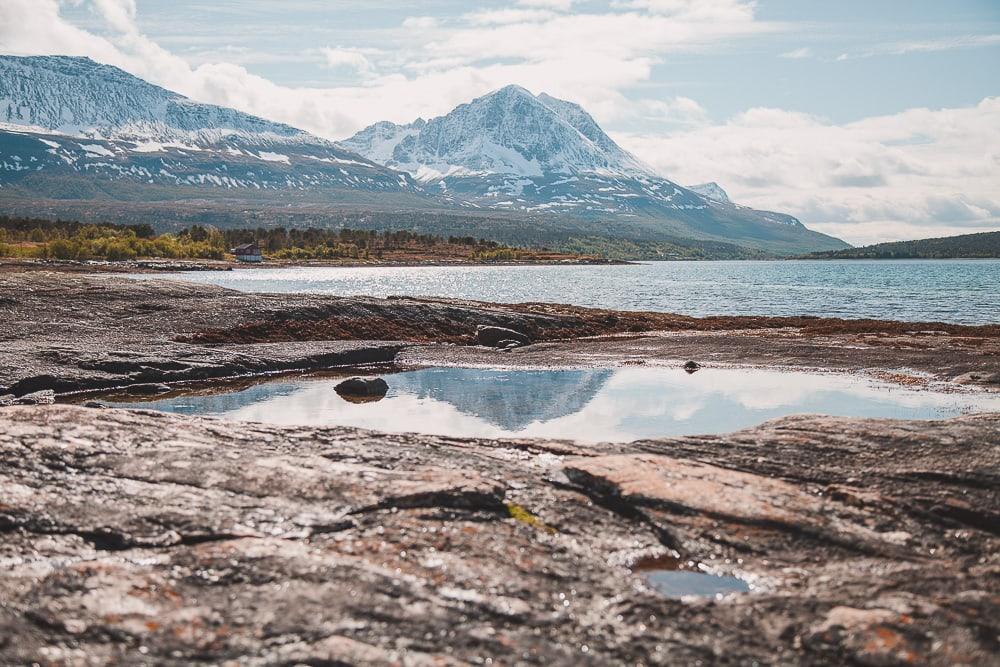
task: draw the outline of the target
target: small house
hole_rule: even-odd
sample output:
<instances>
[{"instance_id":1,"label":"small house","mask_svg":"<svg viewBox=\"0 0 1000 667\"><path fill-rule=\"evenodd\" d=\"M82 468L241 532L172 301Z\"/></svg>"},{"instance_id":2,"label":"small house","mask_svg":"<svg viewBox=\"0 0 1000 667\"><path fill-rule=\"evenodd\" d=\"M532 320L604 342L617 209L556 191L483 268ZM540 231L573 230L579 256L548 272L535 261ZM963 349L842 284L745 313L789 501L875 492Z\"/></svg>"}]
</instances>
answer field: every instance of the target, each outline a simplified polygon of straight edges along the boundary
<instances>
[{"instance_id":1,"label":"small house","mask_svg":"<svg viewBox=\"0 0 1000 667\"><path fill-rule=\"evenodd\" d=\"M237 261L252 263L259 263L264 260L259 247L256 242L251 242L234 247L231 251Z\"/></svg>"}]
</instances>

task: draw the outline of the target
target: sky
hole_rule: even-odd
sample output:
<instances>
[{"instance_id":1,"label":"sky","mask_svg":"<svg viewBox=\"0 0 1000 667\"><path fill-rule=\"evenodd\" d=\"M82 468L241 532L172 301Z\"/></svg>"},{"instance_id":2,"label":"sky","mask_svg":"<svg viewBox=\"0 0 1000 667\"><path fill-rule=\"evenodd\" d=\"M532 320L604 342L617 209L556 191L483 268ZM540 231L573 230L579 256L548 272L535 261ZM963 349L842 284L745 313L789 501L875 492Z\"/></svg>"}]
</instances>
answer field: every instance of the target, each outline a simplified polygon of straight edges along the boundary
<instances>
[{"instance_id":1,"label":"sky","mask_svg":"<svg viewBox=\"0 0 1000 667\"><path fill-rule=\"evenodd\" d=\"M86 55L193 98L279 120L331 139L341 139L378 120L405 122L442 115L461 103L510 83L581 103L615 140L670 179L683 184L717 181L737 203L794 214L808 226L857 244L1000 229L1000 0L502 0L478 2L435 0L0 0L0 53Z\"/></svg>"}]
</instances>

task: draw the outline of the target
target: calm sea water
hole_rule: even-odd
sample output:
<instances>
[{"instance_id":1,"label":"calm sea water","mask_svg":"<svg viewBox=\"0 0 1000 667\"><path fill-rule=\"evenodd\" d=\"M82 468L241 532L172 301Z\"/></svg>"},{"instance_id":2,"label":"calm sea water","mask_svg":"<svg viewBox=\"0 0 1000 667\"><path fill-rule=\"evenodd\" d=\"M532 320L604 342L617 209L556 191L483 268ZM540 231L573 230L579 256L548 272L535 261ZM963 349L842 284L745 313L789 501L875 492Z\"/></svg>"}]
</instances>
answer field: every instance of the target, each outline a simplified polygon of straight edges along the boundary
<instances>
[{"instance_id":1,"label":"calm sea water","mask_svg":"<svg viewBox=\"0 0 1000 667\"><path fill-rule=\"evenodd\" d=\"M227 393L169 395L152 400L117 399L117 407L143 407L181 414L217 416L235 420L287 424L361 427L384 431L425 433L463 437L545 437L592 441L629 441L646 437L729 432L781 416L804 413L908 419L945 418L970 411L1000 411L1000 395L918 391L846 375L747 369L704 369L690 375L677 368L582 369L561 370L500 370L449 367L423 369L382 375L389 385L388 396L374 403L354 403L341 398L333 389L342 378L302 377L269 381Z\"/></svg>"},{"instance_id":2,"label":"calm sea water","mask_svg":"<svg viewBox=\"0 0 1000 667\"><path fill-rule=\"evenodd\" d=\"M193 272L167 274L174 279L209 283L244 291L386 296L393 295L436 296L511 303L537 301L616 309L673 312L698 316L720 314L775 315L808 315L982 324L1000 322L1000 260L857 260L853 261L653 262L623 266L509 266L244 269L228 272Z\"/></svg>"}]
</instances>

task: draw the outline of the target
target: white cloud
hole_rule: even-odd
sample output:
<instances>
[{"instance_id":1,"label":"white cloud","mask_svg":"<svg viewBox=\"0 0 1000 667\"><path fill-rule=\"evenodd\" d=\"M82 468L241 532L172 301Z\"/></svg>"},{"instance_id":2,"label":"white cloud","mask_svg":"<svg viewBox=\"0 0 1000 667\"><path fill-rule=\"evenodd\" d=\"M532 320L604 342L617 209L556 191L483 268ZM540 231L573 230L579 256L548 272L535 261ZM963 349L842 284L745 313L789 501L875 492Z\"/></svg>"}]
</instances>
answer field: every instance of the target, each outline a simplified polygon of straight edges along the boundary
<instances>
[{"instance_id":1,"label":"white cloud","mask_svg":"<svg viewBox=\"0 0 1000 667\"><path fill-rule=\"evenodd\" d=\"M436 18L427 16L417 16L406 18L401 25L405 28L412 29L424 30L436 28L438 26L438 22Z\"/></svg>"},{"instance_id":2,"label":"white cloud","mask_svg":"<svg viewBox=\"0 0 1000 667\"><path fill-rule=\"evenodd\" d=\"M709 21L738 22L753 20L756 2L749 0L618 0L612 4L618 7L636 9L644 9L655 13L682 18L686 20Z\"/></svg>"},{"instance_id":3,"label":"white cloud","mask_svg":"<svg viewBox=\"0 0 1000 667\"><path fill-rule=\"evenodd\" d=\"M352 69L363 75L371 72L373 68L372 64L368 58L360 49L338 48L334 48L327 47L319 50L325 59L326 65L332 68L345 67Z\"/></svg>"},{"instance_id":4,"label":"white cloud","mask_svg":"<svg viewBox=\"0 0 1000 667\"><path fill-rule=\"evenodd\" d=\"M473 25L507 24L545 21L553 18L558 15L552 11L540 9L524 9L509 8L497 10L485 10L466 14L463 18Z\"/></svg>"},{"instance_id":5,"label":"white cloud","mask_svg":"<svg viewBox=\"0 0 1000 667\"><path fill-rule=\"evenodd\" d=\"M903 55L911 53L922 53L994 46L1000 45L1000 34L984 34L980 35L968 35L930 40L894 42L877 46L863 51L842 53L835 60L841 61L853 59L890 55Z\"/></svg>"},{"instance_id":6,"label":"white cloud","mask_svg":"<svg viewBox=\"0 0 1000 667\"><path fill-rule=\"evenodd\" d=\"M96 11L102 15L110 27L120 32L127 32L135 30L136 5L134 0L93 0L93 4Z\"/></svg>"},{"instance_id":7,"label":"white cloud","mask_svg":"<svg viewBox=\"0 0 1000 667\"><path fill-rule=\"evenodd\" d=\"M517 4L524 7L528 7L548 9L558 11L568 11L575 0L517 0Z\"/></svg>"},{"instance_id":8,"label":"white cloud","mask_svg":"<svg viewBox=\"0 0 1000 667\"><path fill-rule=\"evenodd\" d=\"M619 142L666 175L684 184L717 180L736 201L759 208L790 212L809 226L856 243L1000 229L1000 98L987 98L973 108L919 109L837 125L812 116L778 109L751 109L722 124L698 126L668 135L619 135Z\"/></svg>"},{"instance_id":9,"label":"white cloud","mask_svg":"<svg viewBox=\"0 0 1000 667\"><path fill-rule=\"evenodd\" d=\"M780 57L790 59L803 59L812 57L812 51L807 47L803 47L780 54Z\"/></svg>"}]
</instances>

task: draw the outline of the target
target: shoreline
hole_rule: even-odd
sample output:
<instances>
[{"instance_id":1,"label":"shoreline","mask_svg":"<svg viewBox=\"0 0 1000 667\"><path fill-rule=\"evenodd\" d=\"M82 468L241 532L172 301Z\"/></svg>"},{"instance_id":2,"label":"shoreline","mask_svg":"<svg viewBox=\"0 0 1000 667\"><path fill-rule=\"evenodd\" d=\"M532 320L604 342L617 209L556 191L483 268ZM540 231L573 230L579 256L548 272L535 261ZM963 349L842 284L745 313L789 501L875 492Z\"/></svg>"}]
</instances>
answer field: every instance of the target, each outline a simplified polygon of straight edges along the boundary
<instances>
[{"instance_id":1,"label":"shoreline","mask_svg":"<svg viewBox=\"0 0 1000 667\"><path fill-rule=\"evenodd\" d=\"M686 362L855 371L877 369L887 375L924 375L936 381L1000 390L1000 325L966 325L807 317L694 317L665 313L604 310L546 303L496 304L451 299L342 297L304 294L254 294L200 284L160 280L136 281L110 274L89 275L33 271L7 273L0 289L0 306L7 316L0 321L0 393L21 394L50 389L60 393L147 383L166 383L392 361L421 365L522 365L531 366L653 364ZM527 333L533 344L504 352L475 345L479 325L504 327Z\"/></svg>"},{"instance_id":2,"label":"shoreline","mask_svg":"<svg viewBox=\"0 0 1000 667\"><path fill-rule=\"evenodd\" d=\"M404 268L466 266L482 267L497 266L613 266L633 265L637 262L622 260L608 260L600 258L511 260L482 262L460 260L398 261L370 261L364 262L329 260L270 260L260 263L251 263L223 260L186 260L148 259L113 261L91 260L47 260L4 258L0 257L0 273L28 271L50 271L70 273L146 273L220 271L234 271L250 269L323 268L379 268L383 267Z\"/></svg>"}]
</instances>

